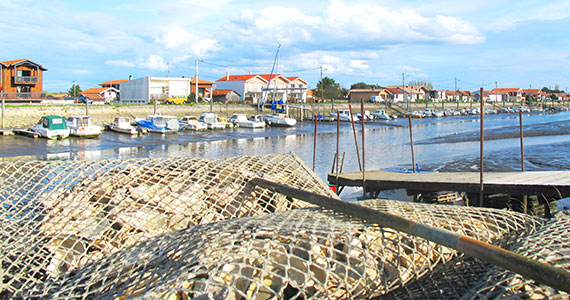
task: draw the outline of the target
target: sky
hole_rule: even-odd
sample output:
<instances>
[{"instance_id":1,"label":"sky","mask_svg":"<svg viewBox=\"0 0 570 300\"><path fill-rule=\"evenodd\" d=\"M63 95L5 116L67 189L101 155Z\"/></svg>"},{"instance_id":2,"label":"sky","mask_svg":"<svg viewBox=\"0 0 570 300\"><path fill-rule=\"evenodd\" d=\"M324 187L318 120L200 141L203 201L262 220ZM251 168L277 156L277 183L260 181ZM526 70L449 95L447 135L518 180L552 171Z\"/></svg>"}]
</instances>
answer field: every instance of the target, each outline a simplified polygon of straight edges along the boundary
<instances>
[{"instance_id":1,"label":"sky","mask_svg":"<svg viewBox=\"0 0 570 300\"><path fill-rule=\"evenodd\" d=\"M418 80L431 81L435 89L471 90L513 87L527 88L558 87L566 91L570 86L570 34L570 1L483 0L460 2L448 0L423 1L363 0L300 1L162 0L96 0L0 0L0 61L28 58L48 69L44 74L44 90L51 92L67 91L75 81L84 91L105 81L150 76L195 77L197 59L200 79L215 81L225 76L226 72L235 75L253 73L270 74L279 44L278 74L303 77L313 89L322 76L330 77L346 88L357 82L383 85L399 85Z\"/></svg>"}]
</instances>

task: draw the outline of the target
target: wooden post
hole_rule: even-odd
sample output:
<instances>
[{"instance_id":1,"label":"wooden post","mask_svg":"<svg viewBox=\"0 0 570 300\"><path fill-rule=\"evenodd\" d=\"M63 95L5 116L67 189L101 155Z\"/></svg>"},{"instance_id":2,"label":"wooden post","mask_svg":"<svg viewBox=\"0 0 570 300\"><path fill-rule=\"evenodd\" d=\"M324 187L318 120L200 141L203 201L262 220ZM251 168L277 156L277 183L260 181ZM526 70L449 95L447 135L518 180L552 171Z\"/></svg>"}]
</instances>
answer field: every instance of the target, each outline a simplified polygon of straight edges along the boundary
<instances>
[{"instance_id":1,"label":"wooden post","mask_svg":"<svg viewBox=\"0 0 570 300\"><path fill-rule=\"evenodd\" d=\"M521 156L521 172L525 172L524 151L524 147L523 138L524 140L523 130L522 111L519 111L520 134L520 138ZM527 195L523 195L521 204L523 213L527 213L528 200L528 196Z\"/></svg>"},{"instance_id":2,"label":"wooden post","mask_svg":"<svg viewBox=\"0 0 570 300\"><path fill-rule=\"evenodd\" d=\"M154 115L158 114L157 113L157 99L154 99Z\"/></svg>"},{"instance_id":3,"label":"wooden post","mask_svg":"<svg viewBox=\"0 0 570 300\"><path fill-rule=\"evenodd\" d=\"M483 196L484 188L483 180L484 166L484 108L483 93L483 89L481 86L480 91L480 175L479 206L483 208L484 202L484 194Z\"/></svg>"},{"instance_id":4,"label":"wooden post","mask_svg":"<svg viewBox=\"0 0 570 300\"><path fill-rule=\"evenodd\" d=\"M89 99L87 98L85 98L85 115L88 116L89 116Z\"/></svg>"},{"instance_id":5,"label":"wooden post","mask_svg":"<svg viewBox=\"0 0 570 300\"><path fill-rule=\"evenodd\" d=\"M411 147L411 151L412 167L413 173L416 173L415 157L414 152L413 133L412 130L412 120L411 116L408 116L409 125L410 143Z\"/></svg>"},{"instance_id":6,"label":"wooden post","mask_svg":"<svg viewBox=\"0 0 570 300\"><path fill-rule=\"evenodd\" d=\"M339 169L339 165L338 160L339 162L339 150L340 130L340 111L337 111L337 131L336 150L335 158L336 174L336 180L335 184L338 188Z\"/></svg>"},{"instance_id":7,"label":"wooden post","mask_svg":"<svg viewBox=\"0 0 570 300\"><path fill-rule=\"evenodd\" d=\"M316 161L316 154L317 136L317 115L314 115L314 140L313 157L313 172L315 171Z\"/></svg>"},{"instance_id":8,"label":"wooden post","mask_svg":"<svg viewBox=\"0 0 570 300\"><path fill-rule=\"evenodd\" d=\"M365 128L364 107L364 101L361 97L361 110L362 138L362 175L363 197L366 198L366 186L365 165Z\"/></svg>"},{"instance_id":9,"label":"wooden post","mask_svg":"<svg viewBox=\"0 0 570 300\"><path fill-rule=\"evenodd\" d=\"M5 100L3 96L3 92L2 95L1 107L2 113L2 129L6 128L5 127Z\"/></svg>"},{"instance_id":10,"label":"wooden post","mask_svg":"<svg viewBox=\"0 0 570 300\"><path fill-rule=\"evenodd\" d=\"M350 103L349 106L349 111L350 113L352 126L354 139L355 143L356 151L357 158L359 166L359 170L362 171L362 167L359 150L357 139L357 136L355 128L355 124L353 116L353 113L352 108Z\"/></svg>"}]
</instances>

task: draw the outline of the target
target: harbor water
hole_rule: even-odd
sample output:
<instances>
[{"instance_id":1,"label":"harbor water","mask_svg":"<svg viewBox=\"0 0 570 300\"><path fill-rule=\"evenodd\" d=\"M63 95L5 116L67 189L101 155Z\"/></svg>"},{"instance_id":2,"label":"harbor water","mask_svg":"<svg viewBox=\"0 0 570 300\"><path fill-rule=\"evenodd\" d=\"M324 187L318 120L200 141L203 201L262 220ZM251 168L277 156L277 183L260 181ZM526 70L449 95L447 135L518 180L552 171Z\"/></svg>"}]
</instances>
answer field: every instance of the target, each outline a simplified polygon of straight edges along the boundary
<instances>
[{"instance_id":1,"label":"harbor water","mask_svg":"<svg viewBox=\"0 0 570 300\"><path fill-rule=\"evenodd\" d=\"M35 139L22 136L0 136L0 157L5 160L20 159L90 159L185 157L215 158L274 153L294 153L301 157L310 168L313 164L314 122L305 121L292 128L269 127L264 129L241 128L199 132L187 131L170 134L150 134L142 136L131 136L107 131L98 139L69 138L64 140ZM412 119L413 129L415 160L421 169L444 171L479 171L479 116L456 116L456 117ZM553 113L523 113L525 157L525 167L526 171L547 170L570 170L570 112ZM410 139L407 119L366 122L365 135L366 169L411 168ZM485 143L484 147L485 171L516 171L521 169L518 114L485 115ZM337 122L319 122L316 143L316 172L324 181L331 170L337 146ZM359 167L354 142L354 137L351 124L343 121L340 125L339 153L345 155L342 171L358 171ZM356 128L359 148L362 152L361 125L357 123Z\"/></svg>"}]
</instances>

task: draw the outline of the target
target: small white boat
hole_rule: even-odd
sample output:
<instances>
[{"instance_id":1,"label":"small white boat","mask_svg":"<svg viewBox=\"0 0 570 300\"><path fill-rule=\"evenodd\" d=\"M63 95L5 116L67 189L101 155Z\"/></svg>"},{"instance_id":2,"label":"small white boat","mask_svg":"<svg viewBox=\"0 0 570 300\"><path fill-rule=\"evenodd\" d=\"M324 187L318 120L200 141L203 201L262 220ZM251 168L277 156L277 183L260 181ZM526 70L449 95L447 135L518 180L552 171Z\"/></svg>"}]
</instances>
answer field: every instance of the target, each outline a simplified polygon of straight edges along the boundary
<instances>
[{"instance_id":1,"label":"small white boat","mask_svg":"<svg viewBox=\"0 0 570 300\"><path fill-rule=\"evenodd\" d=\"M277 113L269 115L264 115L263 118L266 123L270 126L279 126L290 127L295 126L297 122L295 118L290 118L287 114L281 113Z\"/></svg>"},{"instance_id":2,"label":"small white boat","mask_svg":"<svg viewBox=\"0 0 570 300\"><path fill-rule=\"evenodd\" d=\"M70 131L70 135L80 137L85 137L90 138L99 137L102 132L101 126L93 125L89 116L71 116L67 118L67 126Z\"/></svg>"},{"instance_id":3,"label":"small white boat","mask_svg":"<svg viewBox=\"0 0 570 300\"><path fill-rule=\"evenodd\" d=\"M233 114L228 120L228 122L230 122L240 127L249 128L264 128L266 124L264 121L256 121L248 119L246 115L244 114Z\"/></svg>"},{"instance_id":4,"label":"small white boat","mask_svg":"<svg viewBox=\"0 0 570 300\"><path fill-rule=\"evenodd\" d=\"M50 115L49 116L45 116L40 119L39 123L31 127L30 126L30 131L36 132L42 137L50 139L62 139L66 138L70 135L70 131L67 126L65 118L60 116Z\"/></svg>"},{"instance_id":5,"label":"small white boat","mask_svg":"<svg viewBox=\"0 0 570 300\"><path fill-rule=\"evenodd\" d=\"M160 133L167 133L176 132L180 130L180 125L178 119L174 116L152 115L148 115L145 119L139 118L135 118L135 121L139 126L144 128L151 132Z\"/></svg>"},{"instance_id":6,"label":"small white boat","mask_svg":"<svg viewBox=\"0 0 570 300\"><path fill-rule=\"evenodd\" d=\"M184 116L180 122L180 125L185 128L191 130L199 131L207 129L207 125L203 122L199 122L197 117L193 116Z\"/></svg>"},{"instance_id":7,"label":"small white boat","mask_svg":"<svg viewBox=\"0 0 570 300\"><path fill-rule=\"evenodd\" d=\"M199 122L206 124L207 128L210 129L223 129L226 127L226 123L222 122L220 122L218 118L216 113L207 112L203 112L205 113L202 113L199 119Z\"/></svg>"},{"instance_id":8,"label":"small white boat","mask_svg":"<svg viewBox=\"0 0 570 300\"><path fill-rule=\"evenodd\" d=\"M372 113L371 112L371 117L372 115L375 119L384 120L390 120L391 118L385 111L384 109L379 109Z\"/></svg>"},{"instance_id":9,"label":"small white boat","mask_svg":"<svg viewBox=\"0 0 570 300\"><path fill-rule=\"evenodd\" d=\"M347 122L351 122L353 118L355 122L356 121L360 120L360 118L358 115L354 114L353 113L353 117L351 120L350 111L351 110L338 110L337 113L330 113L330 117L336 120L337 118L338 117L340 121Z\"/></svg>"},{"instance_id":10,"label":"small white boat","mask_svg":"<svg viewBox=\"0 0 570 300\"><path fill-rule=\"evenodd\" d=\"M114 121L110 124L108 125L108 129L116 132L128 134L132 135L136 135L147 132L145 131L147 130L140 130L138 126L133 126L131 123L130 118L126 117L116 117Z\"/></svg>"}]
</instances>

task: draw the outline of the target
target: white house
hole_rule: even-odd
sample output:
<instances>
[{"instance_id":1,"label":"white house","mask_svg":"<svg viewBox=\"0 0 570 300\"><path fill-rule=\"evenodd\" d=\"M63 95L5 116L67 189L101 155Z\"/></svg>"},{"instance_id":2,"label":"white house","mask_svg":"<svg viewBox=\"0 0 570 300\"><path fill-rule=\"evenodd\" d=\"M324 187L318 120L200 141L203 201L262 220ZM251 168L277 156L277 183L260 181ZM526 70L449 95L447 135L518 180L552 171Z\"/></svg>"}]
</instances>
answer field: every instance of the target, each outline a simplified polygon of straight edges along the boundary
<instances>
[{"instance_id":1,"label":"white house","mask_svg":"<svg viewBox=\"0 0 570 300\"><path fill-rule=\"evenodd\" d=\"M286 77L280 74L260 74L238 75L231 75L227 72L226 76L221 78L216 81L216 88L222 90L233 90L240 95L240 101L251 102L249 103L257 104L264 100L268 100L285 101L289 100L305 102L307 97L307 82L299 77Z\"/></svg>"},{"instance_id":2,"label":"white house","mask_svg":"<svg viewBox=\"0 0 570 300\"><path fill-rule=\"evenodd\" d=\"M148 104L152 100L164 100L176 96L188 96L191 92L191 78L159 77L150 77L146 77L125 81L120 84L120 103L129 104Z\"/></svg>"},{"instance_id":3,"label":"white house","mask_svg":"<svg viewBox=\"0 0 570 300\"><path fill-rule=\"evenodd\" d=\"M119 95L119 90L116 89L112 87L103 87L101 88L91 88L81 92L81 95L90 99L94 101L95 102L102 102L109 103L116 100L118 95Z\"/></svg>"}]
</instances>

